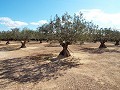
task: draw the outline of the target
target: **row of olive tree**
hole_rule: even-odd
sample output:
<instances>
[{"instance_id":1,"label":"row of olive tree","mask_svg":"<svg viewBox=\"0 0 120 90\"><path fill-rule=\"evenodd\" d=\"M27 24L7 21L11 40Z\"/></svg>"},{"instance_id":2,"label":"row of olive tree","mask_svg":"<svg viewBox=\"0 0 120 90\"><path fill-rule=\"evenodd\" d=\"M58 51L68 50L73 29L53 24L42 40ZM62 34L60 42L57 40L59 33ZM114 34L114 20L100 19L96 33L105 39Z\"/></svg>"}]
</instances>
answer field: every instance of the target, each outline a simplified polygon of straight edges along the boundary
<instances>
[{"instance_id":1,"label":"row of olive tree","mask_svg":"<svg viewBox=\"0 0 120 90\"><path fill-rule=\"evenodd\" d=\"M23 28L21 31L19 28L15 28L13 29L12 29L8 31L1 31L0 34L0 40L6 41L7 46L9 43L10 45L10 41L20 41L21 43L21 48L25 48L27 46L25 46L27 41L28 42L31 40L40 40L44 38L42 34L39 33L41 32L37 30L35 31L36 30L31 30L27 28Z\"/></svg>"},{"instance_id":2,"label":"row of olive tree","mask_svg":"<svg viewBox=\"0 0 120 90\"><path fill-rule=\"evenodd\" d=\"M74 17L72 17L67 13L66 13L60 17L57 14L54 18L54 20L51 20L49 24L45 25L46 26L42 29L40 29L44 26L37 28L40 30L42 30L47 37L48 40L55 40L59 41L60 45L64 48L63 49L60 53L60 55L62 55L66 57L70 56L70 54L68 50L68 45L72 44L73 42L77 42L77 41L86 39L85 34L85 32L88 28L87 23L83 18L82 13L81 13L78 15L74 15Z\"/></svg>"},{"instance_id":3,"label":"row of olive tree","mask_svg":"<svg viewBox=\"0 0 120 90\"><path fill-rule=\"evenodd\" d=\"M67 13L66 13L60 17L57 15L55 16L53 20L51 20L49 24L45 25L44 29L43 27L44 34L45 32L47 36L52 36L47 39L53 40L51 39L56 40L57 40L61 43L60 44L63 48L63 49L60 53L60 55L66 56L70 56L70 54L67 48L69 47L67 46L73 43L73 42L82 41L87 41L91 42L95 41L93 42L99 41L100 43L99 49L100 48L106 48L105 42L109 41L113 41L116 42L115 45L119 45L120 37L120 32L115 30L113 30L110 28L99 28L98 25L94 25L92 22L88 22L83 18L83 14L81 12L79 15L75 15L72 17ZM41 28L40 26L39 28Z\"/></svg>"},{"instance_id":4,"label":"row of olive tree","mask_svg":"<svg viewBox=\"0 0 120 90\"><path fill-rule=\"evenodd\" d=\"M7 41L6 44L7 44L11 43L8 41L13 40L22 42L21 43L21 48L25 48L26 47L25 45L27 41L31 40L35 40L40 41L41 44L43 39L44 40L50 41L55 40L59 41L60 45L64 48L63 49L60 53L60 55L62 55L66 57L70 56L70 54L68 50L68 45L73 44L71 43L76 43L78 41L82 41L82 42L86 41L93 42L99 41L101 43L99 47L100 48L106 48L105 42L110 41L114 41L117 43L114 45L119 45L120 37L120 32L118 31L113 30L110 28L99 28L98 25L94 25L92 22L88 22L83 18L83 14L81 13L78 14L80 15L74 15L73 17L71 16L67 13L64 13L60 18L57 14L52 21L52 18L48 24L45 24L37 28L37 30L31 30L27 28L24 28L21 30L18 28L11 29L10 31L4 31L0 32L0 39L3 40Z\"/></svg>"}]
</instances>

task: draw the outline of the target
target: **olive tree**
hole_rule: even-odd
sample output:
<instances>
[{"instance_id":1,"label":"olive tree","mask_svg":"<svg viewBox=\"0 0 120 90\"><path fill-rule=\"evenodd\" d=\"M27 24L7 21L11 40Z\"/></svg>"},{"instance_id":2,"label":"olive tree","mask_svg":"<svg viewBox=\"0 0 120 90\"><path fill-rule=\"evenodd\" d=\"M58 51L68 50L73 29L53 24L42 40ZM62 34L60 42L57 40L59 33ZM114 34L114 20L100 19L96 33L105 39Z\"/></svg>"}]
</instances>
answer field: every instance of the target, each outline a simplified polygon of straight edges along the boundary
<instances>
[{"instance_id":1,"label":"olive tree","mask_svg":"<svg viewBox=\"0 0 120 90\"><path fill-rule=\"evenodd\" d=\"M19 39L21 42L21 47L19 48L25 48L26 46L26 42L30 40L32 35L33 34L31 30L27 28L23 28L23 30L21 31L19 35Z\"/></svg>"},{"instance_id":2,"label":"olive tree","mask_svg":"<svg viewBox=\"0 0 120 90\"><path fill-rule=\"evenodd\" d=\"M111 34L111 40L115 42L115 46L116 46L120 45L119 41L120 43L120 32L116 30L113 30Z\"/></svg>"},{"instance_id":3,"label":"olive tree","mask_svg":"<svg viewBox=\"0 0 120 90\"><path fill-rule=\"evenodd\" d=\"M2 31L1 34L1 39L5 41L7 41L6 44L7 45L11 43L8 41L12 40L12 35L11 31Z\"/></svg>"},{"instance_id":4,"label":"olive tree","mask_svg":"<svg viewBox=\"0 0 120 90\"><path fill-rule=\"evenodd\" d=\"M95 38L92 38L96 41L99 41L100 43L99 49L100 48L106 48L108 47L104 44L108 41L110 41L111 37L111 30L112 32L111 28L101 28L97 30L93 36Z\"/></svg>"},{"instance_id":5,"label":"olive tree","mask_svg":"<svg viewBox=\"0 0 120 90\"><path fill-rule=\"evenodd\" d=\"M78 36L79 37L83 34L83 30L84 31L87 29L86 24L82 16L82 13L81 13L78 15L74 15L74 17L71 16L67 13L66 13L60 17L57 15L55 17L53 21L53 26L52 31L56 37L55 39L59 41L60 45L64 48L63 49L60 53L59 55L65 56L66 57L70 56L70 54L68 50L68 45L72 44L72 43L77 41L78 40Z\"/></svg>"}]
</instances>

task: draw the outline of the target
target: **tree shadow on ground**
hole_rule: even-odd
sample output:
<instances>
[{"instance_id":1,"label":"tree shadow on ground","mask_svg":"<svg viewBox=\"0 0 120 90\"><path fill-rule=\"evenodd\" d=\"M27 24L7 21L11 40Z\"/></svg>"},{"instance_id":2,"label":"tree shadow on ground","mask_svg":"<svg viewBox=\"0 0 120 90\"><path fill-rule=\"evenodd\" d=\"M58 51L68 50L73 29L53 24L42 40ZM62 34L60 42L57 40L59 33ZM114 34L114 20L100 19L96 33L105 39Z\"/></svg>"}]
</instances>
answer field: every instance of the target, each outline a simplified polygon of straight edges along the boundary
<instances>
[{"instance_id":1,"label":"tree shadow on ground","mask_svg":"<svg viewBox=\"0 0 120 90\"><path fill-rule=\"evenodd\" d=\"M81 51L86 52L93 54L101 54L105 52L110 52L113 53L111 52L120 53L120 51L113 49L112 50L108 49L104 48L106 49L94 48L83 48L79 50L83 50Z\"/></svg>"},{"instance_id":2,"label":"tree shadow on ground","mask_svg":"<svg viewBox=\"0 0 120 90\"><path fill-rule=\"evenodd\" d=\"M0 61L0 86L3 87L3 86L5 87L9 84L13 82L14 84L14 82L21 83L37 83L41 81L47 81L51 79L55 79L62 75L63 75L62 71L69 69L73 67L76 67L80 65L80 64L75 61L76 59L71 59L63 58L65 59L54 58L53 60L53 55L51 54L41 54L34 56L30 56L19 58L8 59L6 60Z\"/></svg>"},{"instance_id":3,"label":"tree shadow on ground","mask_svg":"<svg viewBox=\"0 0 120 90\"><path fill-rule=\"evenodd\" d=\"M5 46L7 44L0 43L0 46Z\"/></svg>"},{"instance_id":4,"label":"tree shadow on ground","mask_svg":"<svg viewBox=\"0 0 120 90\"><path fill-rule=\"evenodd\" d=\"M9 45L2 47L1 46L0 51L13 51L21 49L20 48L20 47L13 45L15 46L7 46Z\"/></svg>"}]
</instances>

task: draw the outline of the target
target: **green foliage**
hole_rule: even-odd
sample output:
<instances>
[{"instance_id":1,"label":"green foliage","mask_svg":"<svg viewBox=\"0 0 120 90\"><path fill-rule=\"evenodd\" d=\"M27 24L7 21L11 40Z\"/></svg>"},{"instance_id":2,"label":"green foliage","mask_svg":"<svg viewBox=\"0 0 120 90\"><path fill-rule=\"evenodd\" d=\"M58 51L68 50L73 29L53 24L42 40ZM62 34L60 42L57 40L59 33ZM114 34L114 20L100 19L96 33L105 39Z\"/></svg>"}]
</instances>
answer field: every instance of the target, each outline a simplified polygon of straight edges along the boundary
<instances>
[{"instance_id":1,"label":"green foliage","mask_svg":"<svg viewBox=\"0 0 120 90\"><path fill-rule=\"evenodd\" d=\"M88 29L86 24L87 22L86 23L85 18L84 20L81 12L79 15L74 15L74 17L71 16L67 13L66 13L64 14L60 17L57 15L55 17L53 21L53 26L52 30L53 28L53 33L55 34L56 38L60 43L63 42L63 41L72 43L77 41L79 40L83 40L85 36L85 33L84 32Z\"/></svg>"},{"instance_id":2,"label":"green foliage","mask_svg":"<svg viewBox=\"0 0 120 90\"><path fill-rule=\"evenodd\" d=\"M91 41L89 42L96 41L103 41L101 40L108 41L113 41L120 40L120 32L116 30L112 30L111 28L98 28L98 25L96 25L91 22L86 21L83 17L83 15L80 11L79 15L74 14L74 16L73 17L66 12L61 17L57 15L55 16L53 20L51 19L49 23L43 25L37 28L37 30L31 30L27 28L24 28L21 30L18 28L11 29L10 31L1 31L0 34L0 39L3 40L20 40L18 41L27 40L45 40L45 39L50 41L55 40L59 41L60 43L64 41L67 42L72 43L78 41L83 41L81 42L87 41Z\"/></svg>"}]
</instances>

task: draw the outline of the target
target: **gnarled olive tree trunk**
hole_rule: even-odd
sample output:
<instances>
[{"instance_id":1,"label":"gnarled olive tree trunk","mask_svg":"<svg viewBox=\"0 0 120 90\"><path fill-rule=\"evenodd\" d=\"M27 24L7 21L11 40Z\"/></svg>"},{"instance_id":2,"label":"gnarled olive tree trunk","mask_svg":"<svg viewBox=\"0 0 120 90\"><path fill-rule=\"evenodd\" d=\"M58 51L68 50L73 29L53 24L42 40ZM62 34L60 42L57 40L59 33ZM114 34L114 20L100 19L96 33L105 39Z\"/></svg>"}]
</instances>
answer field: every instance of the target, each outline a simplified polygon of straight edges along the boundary
<instances>
[{"instance_id":1,"label":"gnarled olive tree trunk","mask_svg":"<svg viewBox=\"0 0 120 90\"><path fill-rule=\"evenodd\" d=\"M40 40L40 43L42 43L42 40Z\"/></svg>"},{"instance_id":2,"label":"gnarled olive tree trunk","mask_svg":"<svg viewBox=\"0 0 120 90\"><path fill-rule=\"evenodd\" d=\"M115 44L116 46L120 45L119 42L119 40L114 41L117 42Z\"/></svg>"},{"instance_id":3,"label":"gnarled olive tree trunk","mask_svg":"<svg viewBox=\"0 0 120 90\"><path fill-rule=\"evenodd\" d=\"M9 40L7 40L6 45L10 44Z\"/></svg>"},{"instance_id":4,"label":"gnarled olive tree trunk","mask_svg":"<svg viewBox=\"0 0 120 90\"><path fill-rule=\"evenodd\" d=\"M68 50L68 47L69 43L65 42L67 43L63 43L59 44L63 47L63 50L61 51L59 55L63 55L61 56L67 57L71 56Z\"/></svg>"},{"instance_id":5,"label":"gnarled olive tree trunk","mask_svg":"<svg viewBox=\"0 0 120 90\"><path fill-rule=\"evenodd\" d=\"M20 48L26 48L25 43L26 45L26 40L22 41L21 40L21 44L22 44Z\"/></svg>"},{"instance_id":6,"label":"gnarled olive tree trunk","mask_svg":"<svg viewBox=\"0 0 120 90\"><path fill-rule=\"evenodd\" d=\"M101 43L99 47L100 48L107 48L105 44L105 41L103 40L99 42Z\"/></svg>"}]
</instances>

